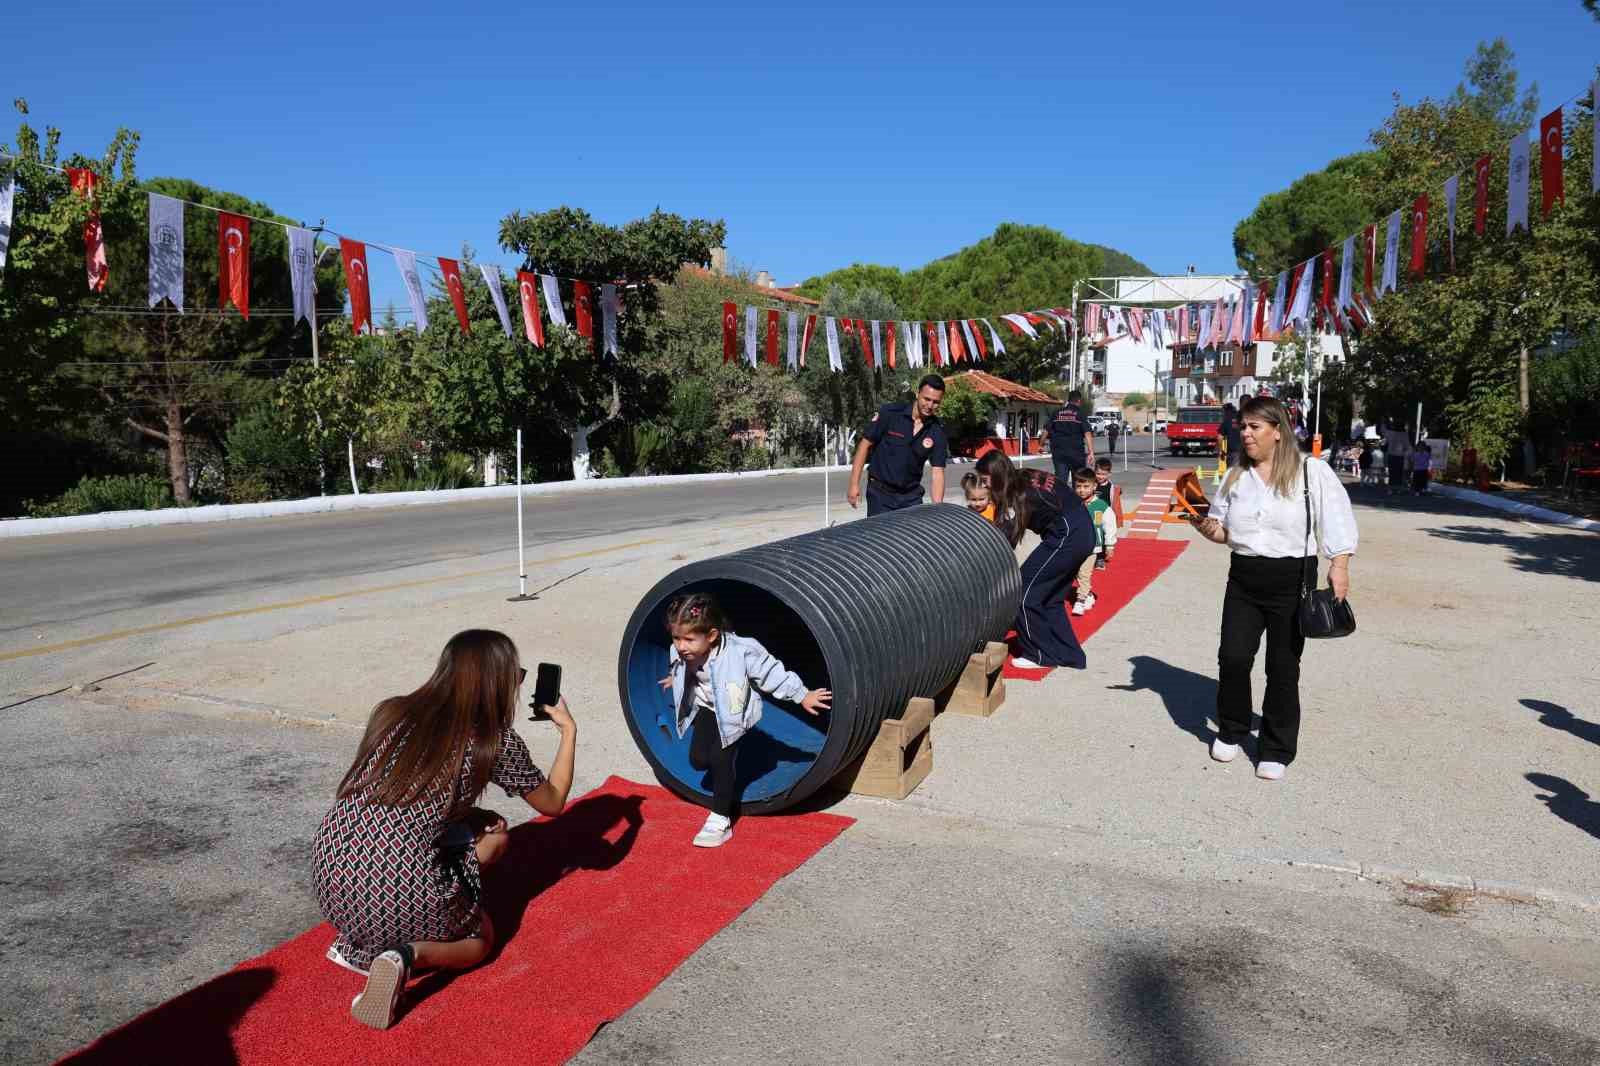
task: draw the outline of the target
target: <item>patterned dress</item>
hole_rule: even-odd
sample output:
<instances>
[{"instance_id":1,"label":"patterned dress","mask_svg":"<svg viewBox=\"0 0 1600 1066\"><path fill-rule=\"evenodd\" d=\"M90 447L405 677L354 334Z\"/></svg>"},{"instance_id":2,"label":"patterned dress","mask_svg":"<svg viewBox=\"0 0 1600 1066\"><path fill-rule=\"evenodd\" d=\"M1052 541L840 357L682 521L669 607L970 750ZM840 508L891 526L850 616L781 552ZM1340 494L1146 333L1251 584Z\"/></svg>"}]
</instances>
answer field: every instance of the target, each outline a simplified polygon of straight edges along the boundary
<instances>
[{"instance_id":1,"label":"patterned dress","mask_svg":"<svg viewBox=\"0 0 1600 1066\"><path fill-rule=\"evenodd\" d=\"M319 826L312 848L315 884L322 913L339 933L333 947L351 964L365 971L377 954L398 943L452 941L478 935L480 928L480 871L474 848L452 854L442 851L437 840L453 814L464 810L476 796L470 796L470 748L452 787L440 784L410 806L385 806L367 801L377 784L336 802ZM504 730L490 779L510 796L520 796L544 783L544 775L532 761L525 743L512 729ZM390 743L380 742L362 771L379 759L393 758ZM459 806L456 796L468 797Z\"/></svg>"}]
</instances>

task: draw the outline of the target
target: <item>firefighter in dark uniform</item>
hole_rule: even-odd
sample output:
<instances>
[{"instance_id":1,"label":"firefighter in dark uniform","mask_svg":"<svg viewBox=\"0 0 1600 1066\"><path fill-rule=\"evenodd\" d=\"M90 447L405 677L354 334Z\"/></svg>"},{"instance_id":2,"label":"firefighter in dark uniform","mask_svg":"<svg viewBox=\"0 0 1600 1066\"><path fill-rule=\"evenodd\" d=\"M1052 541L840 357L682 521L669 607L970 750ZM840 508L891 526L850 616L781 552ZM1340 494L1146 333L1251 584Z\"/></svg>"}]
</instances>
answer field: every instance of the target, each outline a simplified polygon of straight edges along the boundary
<instances>
[{"instance_id":1,"label":"firefighter in dark uniform","mask_svg":"<svg viewBox=\"0 0 1600 1066\"><path fill-rule=\"evenodd\" d=\"M852 508L859 506L863 468L867 467L867 488L868 516L919 505L923 499L922 478L924 463L932 465L932 498L935 503L943 502L945 468L948 457L948 440L936 415L944 393L944 380L935 374L923 377L911 403L883 405L872 417L859 442L853 460L847 498Z\"/></svg>"},{"instance_id":2,"label":"firefighter in dark uniform","mask_svg":"<svg viewBox=\"0 0 1600 1066\"><path fill-rule=\"evenodd\" d=\"M1094 462L1093 437L1081 411L1082 393L1074 389L1069 395L1067 403L1059 409L1049 425L1049 436L1055 477L1070 488L1074 472Z\"/></svg>"}]
</instances>

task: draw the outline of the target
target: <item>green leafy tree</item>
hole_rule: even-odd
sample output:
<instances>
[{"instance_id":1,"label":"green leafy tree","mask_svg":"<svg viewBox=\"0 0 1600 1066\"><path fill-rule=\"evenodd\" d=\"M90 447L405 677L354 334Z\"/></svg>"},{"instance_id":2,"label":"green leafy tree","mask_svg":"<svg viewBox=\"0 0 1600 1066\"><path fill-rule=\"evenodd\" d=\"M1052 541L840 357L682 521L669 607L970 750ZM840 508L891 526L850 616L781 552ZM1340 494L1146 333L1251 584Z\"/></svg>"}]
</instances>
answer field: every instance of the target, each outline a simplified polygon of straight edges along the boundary
<instances>
[{"instance_id":1,"label":"green leafy tree","mask_svg":"<svg viewBox=\"0 0 1600 1066\"><path fill-rule=\"evenodd\" d=\"M962 377L954 376L947 381L947 387L940 409L940 416L952 445L974 442L994 435L994 414L1002 403L1001 398L975 389Z\"/></svg>"},{"instance_id":2,"label":"green leafy tree","mask_svg":"<svg viewBox=\"0 0 1600 1066\"><path fill-rule=\"evenodd\" d=\"M1376 215L1375 207L1364 199L1363 176L1378 164L1372 151L1336 158L1324 168L1295 180L1287 189L1265 195L1250 215L1236 225L1233 237L1235 256L1241 270L1255 277L1266 277L1297 265L1363 228Z\"/></svg>"},{"instance_id":3,"label":"green leafy tree","mask_svg":"<svg viewBox=\"0 0 1600 1066\"><path fill-rule=\"evenodd\" d=\"M900 320L901 310L887 294L871 288L852 290L836 285L829 288L819 310L816 345L819 353L810 360L811 370L801 375L799 380L808 397L813 412L821 422L843 432L859 432L879 406L908 398L916 380L928 371L912 369L902 357L894 369L869 367L858 341L840 336L843 369L839 372L828 371L823 316L885 322Z\"/></svg>"}]
</instances>

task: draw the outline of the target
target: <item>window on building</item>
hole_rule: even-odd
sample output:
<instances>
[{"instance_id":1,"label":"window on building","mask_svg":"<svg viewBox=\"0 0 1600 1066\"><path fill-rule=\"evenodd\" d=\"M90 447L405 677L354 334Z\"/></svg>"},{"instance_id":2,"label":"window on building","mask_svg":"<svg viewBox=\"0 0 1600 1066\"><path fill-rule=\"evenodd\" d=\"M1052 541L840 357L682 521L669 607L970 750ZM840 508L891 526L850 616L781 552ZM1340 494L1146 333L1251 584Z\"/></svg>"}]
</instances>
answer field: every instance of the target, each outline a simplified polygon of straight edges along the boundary
<instances>
[{"instance_id":1,"label":"window on building","mask_svg":"<svg viewBox=\"0 0 1600 1066\"><path fill-rule=\"evenodd\" d=\"M1230 349L1224 349L1221 354L1220 364L1224 366L1231 366L1233 361L1233 351Z\"/></svg>"}]
</instances>

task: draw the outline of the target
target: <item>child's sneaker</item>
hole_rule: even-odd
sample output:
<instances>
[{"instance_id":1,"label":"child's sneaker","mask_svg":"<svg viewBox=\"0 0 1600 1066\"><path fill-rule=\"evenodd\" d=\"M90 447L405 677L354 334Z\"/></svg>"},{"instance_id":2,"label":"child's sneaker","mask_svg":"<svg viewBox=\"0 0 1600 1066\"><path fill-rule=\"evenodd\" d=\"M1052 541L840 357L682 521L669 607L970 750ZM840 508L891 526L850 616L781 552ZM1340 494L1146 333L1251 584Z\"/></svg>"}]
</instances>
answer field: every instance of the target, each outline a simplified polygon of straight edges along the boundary
<instances>
[{"instance_id":1,"label":"child's sneaker","mask_svg":"<svg viewBox=\"0 0 1600 1066\"><path fill-rule=\"evenodd\" d=\"M719 847L732 837L731 820L723 815L712 813L707 818L704 824L692 841L695 847L709 848Z\"/></svg>"},{"instance_id":2,"label":"child's sneaker","mask_svg":"<svg viewBox=\"0 0 1600 1066\"><path fill-rule=\"evenodd\" d=\"M1011 665L1018 668L1027 670L1040 669L1040 664L1026 657L1013 657L1011 660Z\"/></svg>"},{"instance_id":3,"label":"child's sneaker","mask_svg":"<svg viewBox=\"0 0 1600 1066\"><path fill-rule=\"evenodd\" d=\"M1096 606L1097 598L1094 594L1090 594L1084 602L1085 608L1087 610L1092 610Z\"/></svg>"},{"instance_id":4,"label":"child's sneaker","mask_svg":"<svg viewBox=\"0 0 1600 1066\"><path fill-rule=\"evenodd\" d=\"M1071 613L1075 616L1081 616L1085 614L1088 608L1086 600L1079 600L1073 605Z\"/></svg>"},{"instance_id":5,"label":"child's sneaker","mask_svg":"<svg viewBox=\"0 0 1600 1066\"><path fill-rule=\"evenodd\" d=\"M410 944L402 944L381 953L372 961L365 990L352 1000L351 1012L356 1021L375 1029L385 1030L395 1023L398 1005L414 960Z\"/></svg>"},{"instance_id":6,"label":"child's sneaker","mask_svg":"<svg viewBox=\"0 0 1600 1066\"><path fill-rule=\"evenodd\" d=\"M1096 555L1095 564L1094 568L1097 570L1105 570L1107 566L1105 555Z\"/></svg>"}]
</instances>

